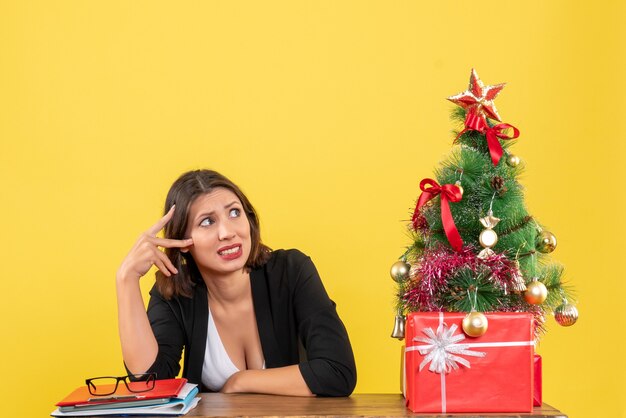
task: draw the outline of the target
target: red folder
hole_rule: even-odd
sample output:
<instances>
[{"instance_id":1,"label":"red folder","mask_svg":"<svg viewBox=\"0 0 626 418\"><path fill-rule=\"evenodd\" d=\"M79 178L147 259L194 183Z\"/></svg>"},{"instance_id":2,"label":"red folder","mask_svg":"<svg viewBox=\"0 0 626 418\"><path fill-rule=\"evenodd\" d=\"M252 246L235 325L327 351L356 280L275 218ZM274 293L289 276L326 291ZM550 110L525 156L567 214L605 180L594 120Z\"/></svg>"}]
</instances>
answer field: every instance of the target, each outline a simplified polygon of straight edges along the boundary
<instances>
[{"instance_id":1,"label":"red folder","mask_svg":"<svg viewBox=\"0 0 626 418\"><path fill-rule=\"evenodd\" d=\"M164 379L155 381L155 387L149 391L137 393L129 392L124 384L120 381L116 392L112 395L99 397L90 394L87 386L81 386L55 405L60 407L65 406L74 406L82 404L94 405L96 404L111 403L128 402L134 400L145 400L176 397L187 382L186 378L177 378L175 379ZM112 399L113 396L118 397L128 397L133 396L131 398ZM112 391L115 385L111 384L110 388Z\"/></svg>"}]
</instances>

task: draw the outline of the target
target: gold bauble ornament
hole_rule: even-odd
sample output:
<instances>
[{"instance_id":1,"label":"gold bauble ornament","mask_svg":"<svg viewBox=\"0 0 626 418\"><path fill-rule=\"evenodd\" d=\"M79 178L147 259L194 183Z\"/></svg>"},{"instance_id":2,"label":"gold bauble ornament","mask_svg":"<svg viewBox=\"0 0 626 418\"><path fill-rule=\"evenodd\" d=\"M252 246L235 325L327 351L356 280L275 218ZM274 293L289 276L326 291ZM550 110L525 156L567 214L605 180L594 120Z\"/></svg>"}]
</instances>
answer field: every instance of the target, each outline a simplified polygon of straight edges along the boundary
<instances>
[{"instance_id":1,"label":"gold bauble ornament","mask_svg":"<svg viewBox=\"0 0 626 418\"><path fill-rule=\"evenodd\" d=\"M536 278L526 286L527 288L524 294L525 300L530 304L538 305L542 303L546 300L548 292L547 287Z\"/></svg>"},{"instance_id":2,"label":"gold bauble ornament","mask_svg":"<svg viewBox=\"0 0 626 418\"><path fill-rule=\"evenodd\" d=\"M517 156L513 154L508 154L506 161L507 165L508 165L511 167L516 167L518 166L520 162L520 158Z\"/></svg>"},{"instance_id":3,"label":"gold bauble ornament","mask_svg":"<svg viewBox=\"0 0 626 418\"><path fill-rule=\"evenodd\" d=\"M563 304L559 306L555 309L554 316L557 323L562 326L566 327L575 324L578 318L578 311L576 307L568 303L564 300Z\"/></svg>"},{"instance_id":4,"label":"gold bauble ornament","mask_svg":"<svg viewBox=\"0 0 626 418\"><path fill-rule=\"evenodd\" d=\"M401 260L395 262L391 267L390 273L392 278L398 283L403 281L407 279L411 266L407 263Z\"/></svg>"},{"instance_id":5,"label":"gold bauble ornament","mask_svg":"<svg viewBox=\"0 0 626 418\"><path fill-rule=\"evenodd\" d=\"M555 235L548 231L542 231L537 235L536 242L536 248L539 252L544 253L550 253L554 251L557 245L557 241Z\"/></svg>"},{"instance_id":6,"label":"gold bauble ornament","mask_svg":"<svg viewBox=\"0 0 626 418\"><path fill-rule=\"evenodd\" d=\"M465 334L471 337L479 337L485 334L488 328L488 321L485 315L480 312L473 311L468 313L462 322L462 328Z\"/></svg>"},{"instance_id":7,"label":"gold bauble ornament","mask_svg":"<svg viewBox=\"0 0 626 418\"><path fill-rule=\"evenodd\" d=\"M461 196L463 196L464 190L461 184L461 182L462 181L458 180L455 183L455 187L456 185L459 189L461 194Z\"/></svg>"}]
</instances>

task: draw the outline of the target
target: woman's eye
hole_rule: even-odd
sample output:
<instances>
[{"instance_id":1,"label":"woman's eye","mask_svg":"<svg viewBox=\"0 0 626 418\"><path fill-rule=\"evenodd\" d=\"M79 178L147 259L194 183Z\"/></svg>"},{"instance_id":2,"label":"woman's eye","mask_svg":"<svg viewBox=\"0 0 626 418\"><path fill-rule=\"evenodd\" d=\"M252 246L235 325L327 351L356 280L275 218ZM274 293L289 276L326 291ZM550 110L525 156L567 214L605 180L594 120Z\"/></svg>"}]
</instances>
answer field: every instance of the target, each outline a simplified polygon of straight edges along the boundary
<instances>
[{"instance_id":1,"label":"woman's eye","mask_svg":"<svg viewBox=\"0 0 626 418\"><path fill-rule=\"evenodd\" d=\"M201 221L200 226L208 226L213 224L214 223L212 219L210 218L206 218Z\"/></svg>"},{"instance_id":2,"label":"woman's eye","mask_svg":"<svg viewBox=\"0 0 626 418\"><path fill-rule=\"evenodd\" d=\"M230 217L239 217L241 212L240 209L236 208L232 208L229 213Z\"/></svg>"}]
</instances>

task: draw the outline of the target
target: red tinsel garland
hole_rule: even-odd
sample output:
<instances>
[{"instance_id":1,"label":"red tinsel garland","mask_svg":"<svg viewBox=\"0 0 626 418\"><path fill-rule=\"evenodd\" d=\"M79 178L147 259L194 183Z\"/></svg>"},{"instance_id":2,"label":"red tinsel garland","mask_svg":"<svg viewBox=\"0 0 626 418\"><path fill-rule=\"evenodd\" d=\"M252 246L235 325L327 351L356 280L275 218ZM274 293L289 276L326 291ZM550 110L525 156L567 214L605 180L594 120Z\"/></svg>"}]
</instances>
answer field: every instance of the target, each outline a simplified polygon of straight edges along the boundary
<instances>
[{"instance_id":1,"label":"red tinsel garland","mask_svg":"<svg viewBox=\"0 0 626 418\"><path fill-rule=\"evenodd\" d=\"M441 301L436 300L436 295L439 295L441 289L446 289L448 278L454 275L460 268L469 268L476 272L479 268L486 267L491 273L491 279L496 286L512 288L512 281L517 267L514 261L508 259L505 254L496 254L486 259L476 258L475 249L468 246L457 252L444 246L439 246L433 249L426 249L418 261L417 275L419 278L412 287L408 289L403 298L408 305L422 311L438 311L444 308Z\"/></svg>"},{"instance_id":2,"label":"red tinsel garland","mask_svg":"<svg viewBox=\"0 0 626 418\"><path fill-rule=\"evenodd\" d=\"M468 268L476 272L481 269L487 268L491 273L490 279L497 287L513 289L514 277L518 268L514 260L510 260L504 253L497 253L485 259L478 258L475 254L476 249L469 246L464 247L458 252L441 244L435 248L424 250L423 254L413 263L418 266L416 270L415 279L403 295L402 299L411 310L420 311L447 311L443 301L438 299L442 290L447 288L449 277L453 277L456 272L463 268ZM528 305L521 298L519 304L500 305L497 311L510 312L526 311L532 313L535 318L535 335L538 336L543 330L545 319L543 309L539 306Z\"/></svg>"}]
</instances>

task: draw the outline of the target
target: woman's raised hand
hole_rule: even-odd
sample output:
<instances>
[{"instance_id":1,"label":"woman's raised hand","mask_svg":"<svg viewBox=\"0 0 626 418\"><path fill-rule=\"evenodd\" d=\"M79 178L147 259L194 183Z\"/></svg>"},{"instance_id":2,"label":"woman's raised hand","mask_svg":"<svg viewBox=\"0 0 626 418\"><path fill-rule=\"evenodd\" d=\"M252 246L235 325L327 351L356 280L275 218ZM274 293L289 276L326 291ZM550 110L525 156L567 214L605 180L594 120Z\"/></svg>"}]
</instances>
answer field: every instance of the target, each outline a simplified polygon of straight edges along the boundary
<instances>
[{"instance_id":1,"label":"woman's raised hand","mask_svg":"<svg viewBox=\"0 0 626 418\"><path fill-rule=\"evenodd\" d=\"M147 273L154 264L164 275L169 277L173 274L177 274L178 271L164 252L158 247L167 248L186 248L194 244L192 238L180 240L161 238L156 236L167 224L173 215L176 206L172 206L168 213L139 237L139 238L125 258L118 270L117 275L117 280L137 280Z\"/></svg>"}]
</instances>

